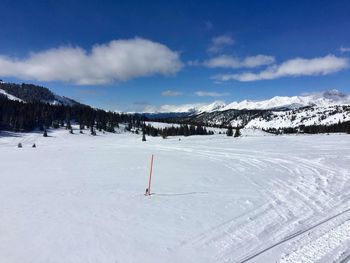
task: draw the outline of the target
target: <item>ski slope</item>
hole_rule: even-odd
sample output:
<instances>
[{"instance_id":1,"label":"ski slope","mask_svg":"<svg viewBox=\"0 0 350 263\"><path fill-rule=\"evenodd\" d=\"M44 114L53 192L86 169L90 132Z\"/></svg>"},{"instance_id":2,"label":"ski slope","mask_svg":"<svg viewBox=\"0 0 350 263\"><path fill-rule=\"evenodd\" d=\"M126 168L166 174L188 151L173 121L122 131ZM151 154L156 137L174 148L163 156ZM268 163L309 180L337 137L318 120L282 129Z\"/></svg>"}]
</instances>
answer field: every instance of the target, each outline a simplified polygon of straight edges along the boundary
<instances>
[{"instance_id":1,"label":"ski slope","mask_svg":"<svg viewBox=\"0 0 350 263\"><path fill-rule=\"evenodd\" d=\"M147 142L141 142L141 136L127 133L116 134L100 133L95 138L87 134L70 134L65 130L49 131L49 137L45 138L39 133L18 134L0 132L0 262L17 263L142 262L216 262L347 262L350 254L350 136L343 134L326 135L258 136L249 136L234 138L223 135L182 137L156 138L147 137ZM144 196L149 170L150 154L155 155L153 171L152 196ZM24 148L16 148L20 141ZM34 142L38 148L31 147Z\"/></svg>"}]
</instances>

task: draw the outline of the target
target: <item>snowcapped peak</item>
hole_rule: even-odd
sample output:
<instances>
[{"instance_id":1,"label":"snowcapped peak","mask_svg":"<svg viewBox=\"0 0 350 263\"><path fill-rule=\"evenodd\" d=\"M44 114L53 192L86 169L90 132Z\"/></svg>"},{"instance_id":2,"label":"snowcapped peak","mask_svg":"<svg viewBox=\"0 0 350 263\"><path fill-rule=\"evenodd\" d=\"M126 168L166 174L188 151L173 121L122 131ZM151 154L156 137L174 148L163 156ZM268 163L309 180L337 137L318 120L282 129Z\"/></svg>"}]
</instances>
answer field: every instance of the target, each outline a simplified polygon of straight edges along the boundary
<instances>
[{"instance_id":1,"label":"snowcapped peak","mask_svg":"<svg viewBox=\"0 0 350 263\"><path fill-rule=\"evenodd\" d=\"M337 90L331 90L322 93L318 93L310 94L302 96L290 96L292 97L284 96L276 96L270 99L257 101L245 100L238 102L233 102L229 104L221 110L236 109L240 110L243 109L262 109L287 108L298 108L306 106L325 106L350 104L350 96L346 95L342 93Z\"/></svg>"},{"instance_id":2,"label":"snowcapped peak","mask_svg":"<svg viewBox=\"0 0 350 263\"><path fill-rule=\"evenodd\" d=\"M191 113L193 114L207 112L217 111L221 109L226 106L225 102L221 101L215 101L209 104L199 103L190 104L174 105L163 105L159 107L151 106L147 106L144 110L144 112L149 113Z\"/></svg>"},{"instance_id":3,"label":"snowcapped peak","mask_svg":"<svg viewBox=\"0 0 350 263\"><path fill-rule=\"evenodd\" d=\"M342 93L339 91L334 89L329 91L306 94L299 96L275 96L269 99L263 100L248 100L246 99L239 102L235 101L227 104L223 101L215 101L208 104L200 103L177 105L163 105L159 107L150 106L145 109L144 112L153 113L182 113L197 114L207 112L234 110L241 110L245 109L250 110L256 109L258 110L279 109L284 108L291 109L295 109L307 106L319 106L324 107L336 105L350 105L350 96Z\"/></svg>"},{"instance_id":4,"label":"snowcapped peak","mask_svg":"<svg viewBox=\"0 0 350 263\"><path fill-rule=\"evenodd\" d=\"M215 101L211 103L200 107L197 110L197 112L201 113L204 112L209 112L216 111L220 110L226 106L226 103L223 101Z\"/></svg>"}]
</instances>

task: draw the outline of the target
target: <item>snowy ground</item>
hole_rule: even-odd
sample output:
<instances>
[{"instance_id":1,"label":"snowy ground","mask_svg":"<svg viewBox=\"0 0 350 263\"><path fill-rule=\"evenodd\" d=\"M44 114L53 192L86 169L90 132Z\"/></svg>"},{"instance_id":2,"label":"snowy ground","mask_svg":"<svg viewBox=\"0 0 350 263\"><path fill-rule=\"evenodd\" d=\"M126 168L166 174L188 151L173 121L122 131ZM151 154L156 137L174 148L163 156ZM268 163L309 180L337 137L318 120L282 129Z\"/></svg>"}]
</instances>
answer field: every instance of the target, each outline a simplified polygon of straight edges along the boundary
<instances>
[{"instance_id":1,"label":"snowy ground","mask_svg":"<svg viewBox=\"0 0 350 263\"><path fill-rule=\"evenodd\" d=\"M84 134L70 135L65 129L48 133L52 137L44 138L37 133L26 134L0 133L0 262L15 263L144 262L312 262L346 262L350 257L350 135L278 136L253 136L234 138L221 135L166 139L150 138L142 144L140 136L128 134L101 134L95 137ZM155 156L152 191L154 196L144 196L149 170L149 159L152 152ZM23 149L16 148L19 142L23 143ZM30 148L35 141L37 148Z\"/></svg>"}]
</instances>

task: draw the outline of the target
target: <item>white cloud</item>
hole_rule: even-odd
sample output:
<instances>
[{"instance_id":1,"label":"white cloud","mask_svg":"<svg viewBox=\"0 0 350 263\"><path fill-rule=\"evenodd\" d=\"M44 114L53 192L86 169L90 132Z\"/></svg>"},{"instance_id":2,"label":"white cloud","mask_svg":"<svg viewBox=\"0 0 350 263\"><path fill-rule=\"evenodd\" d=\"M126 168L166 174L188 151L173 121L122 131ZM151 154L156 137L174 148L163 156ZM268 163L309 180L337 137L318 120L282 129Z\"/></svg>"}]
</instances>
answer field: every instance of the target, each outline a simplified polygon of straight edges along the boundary
<instances>
[{"instance_id":1,"label":"white cloud","mask_svg":"<svg viewBox=\"0 0 350 263\"><path fill-rule=\"evenodd\" d=\"M51 81L60 81L74 83L80 85L94 85L110 83L116 81L122 81L134 78L157 74L166 75L172 75L179 71L183 66L178 53L171 50L165 45L145 39L139 38L133 38L135 39L115 40L105 44L97 44L92 47L91 51L87 51L79 47L60 47L29 54L27 58L22 59L6 57L0 55L0 77L14 77L26 80Z\"/></svg>"},{"instance_id":2,"label":"white cloud","mask_svg":"<svg viewBox=\"0 0 350 263\"><path fill-rule=\"evenodd\" d=\"M254 56L246 57L242 62L242 66L249 68L257 67L260 66L265 65L269 65L275 62L275 58L272 56L261 55L258 55Z\"/></svg>"},{"instance_id":3,"label":"white cloud","mask_svg":"<svg viewBox=\"0 0 350 263\"><path fill-rule=\"evenodd\" d=\"M195 91L195 95L201 97L220 97L229 95L229 93L225 93L213 92L197 91L196 93Z\"/></svg>"},{"instance_id":4,"label":"white cloud","mask_svg":"<svg viewBox=\"0 0 350 263\"><path fill-rule=\"evenodd\" d=\"M226 46L230 46L234 44L235 42L233 38L231 36L227 35L223 35L219 36L212 38L211 43L208 48L208 52L215 53L217 53L223 50Z\"/></svg>"},{"instance_id":5,"label":"white cloud","mask_svg":"<svg viewBox=\"0 0 350 263\"><path fill-rule=\"evenodd\" d=\"M273 64L275 60L274 57L270 56L263 55L259 55L247 57L242 60L228 55L221 55L205 61L202 64L207 67L212 68L251 68L260 66L264 65L268 65Z\"/></svg>"},{"instance_id":6,"label":"white cloud","mask_svg":"<svg viewBox=\"0 0 350 263\"><path fill-rule=\"evenodd\" d=\"M348 59L344 58L337 57L333 55L326 55L328 56L309 59L297 58L292 59L285 62L279 65L273 65L262 71L257 73L248 72L239 74L222 74L214 76L213 79L221 81L235 80L242 81L249 81L266 80L279 78L284 77L308 76L321 75L326 75L337 72L344 69L348 67Z\"/></svg>"},{"instance_id":7,"label":"white cloud","mask_svg":"<svg viewBox=\"0 0 350 263\"><path fill-rule=\"evenodd\" d=\"M350 47L345 47L341 46L339 49L340 52L343 53L350 52Z\"/></svg>"},{"instance_id":8,"label":"white cloud","mask_svg":"<svg viewBox=\"0 0 350 263\"><path fill-rule=\"evenodd\" d=\"M169 97L173 97L182 95L182 93L178 91L167 90L162 92L162 96Z\"/></svg>"}]
</instances>

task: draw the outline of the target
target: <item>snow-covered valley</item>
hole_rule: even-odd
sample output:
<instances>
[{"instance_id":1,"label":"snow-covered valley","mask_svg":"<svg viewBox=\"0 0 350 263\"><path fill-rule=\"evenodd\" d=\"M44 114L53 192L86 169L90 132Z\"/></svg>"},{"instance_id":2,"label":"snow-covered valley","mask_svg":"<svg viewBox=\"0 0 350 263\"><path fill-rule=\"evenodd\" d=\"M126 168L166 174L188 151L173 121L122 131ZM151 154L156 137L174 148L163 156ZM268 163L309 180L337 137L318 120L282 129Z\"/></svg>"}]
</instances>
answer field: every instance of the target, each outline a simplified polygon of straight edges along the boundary
<instances>
[{"instance_id":1,"label":"snow-covered valley","mask_svg":"<svg viewBox=\"0 0 350 263\"><path fill-rule=\"evenodd\" d=\"M101 133L94 137L87 134L68 134L67 130L60 129L49 132L47 139L40 133L0 133L0 234L0 262L14 263L81 262L307 262L340 262L350 256L350 192L350 136L345 134L321 135L248 136L234 138L223 135L180 137L147 137L147 142L141 142L141 135L126 133L117 134ZM155 155L151 196L144 195L149 173L149 161L151 154ZM18 143L22 143L23 148L17 148ZM38 147L32 148L33 142Z\"/></svg>"}]
</instances>

